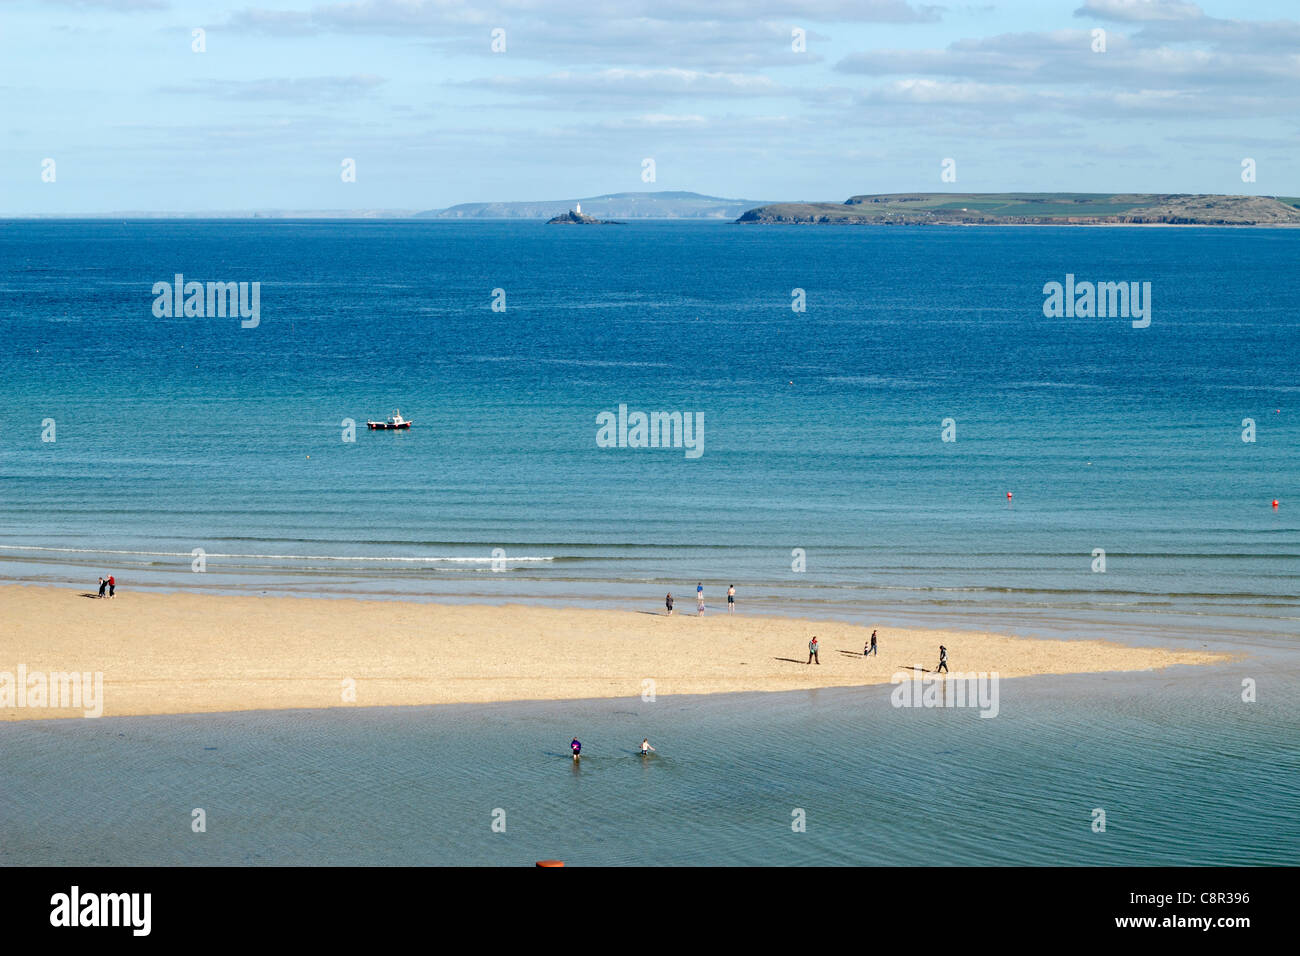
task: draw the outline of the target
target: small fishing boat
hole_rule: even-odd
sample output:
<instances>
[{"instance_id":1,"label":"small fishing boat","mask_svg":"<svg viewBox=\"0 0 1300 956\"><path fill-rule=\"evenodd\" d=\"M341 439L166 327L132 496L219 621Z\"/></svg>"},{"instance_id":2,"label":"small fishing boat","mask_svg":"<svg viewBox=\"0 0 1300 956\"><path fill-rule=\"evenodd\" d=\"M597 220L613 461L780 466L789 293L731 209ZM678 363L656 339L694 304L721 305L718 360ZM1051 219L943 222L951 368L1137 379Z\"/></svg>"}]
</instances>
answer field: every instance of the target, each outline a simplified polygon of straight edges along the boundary
<instances>
[{"instance_id":1,"label":"small fishing boat","mask_svg":"<svg viewBox=\"0 0 1300 956\"><path fill-rule=\"evenodd\" d=\"M407 429L411 427L412 422L403 418L400 413L400 410L396 410L386 421L367 421L368 428L371 430L384 430Z\"/></svg>"}]
</instances>

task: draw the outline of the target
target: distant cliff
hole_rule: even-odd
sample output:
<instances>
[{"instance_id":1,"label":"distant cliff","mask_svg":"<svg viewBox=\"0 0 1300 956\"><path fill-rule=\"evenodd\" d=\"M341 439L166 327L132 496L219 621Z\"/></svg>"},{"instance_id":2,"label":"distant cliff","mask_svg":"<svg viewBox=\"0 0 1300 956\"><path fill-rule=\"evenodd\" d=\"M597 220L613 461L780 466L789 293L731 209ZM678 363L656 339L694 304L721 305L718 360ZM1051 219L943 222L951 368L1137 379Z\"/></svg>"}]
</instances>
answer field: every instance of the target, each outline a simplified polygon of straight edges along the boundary
<instances>
[{"instance_id":1,"label":"distant cliff","mask_svg":"<svg viewBox=\"0 0 1300 956\"><path fill-rule=\"evenodd\" d=\"M1300 211L1294 199L1280 200L1274 197L1184 194L1120 194L1008 193L998 194L912 193L853 196L843 203L778 203L751 209L735 220L739 223L847 224L1154 224L1187 225L1300 225Z\"/></svg>"},{"instance_id":2,"label":"distant cliff","mask_svg":"<svg viewBox=\"0 0 1300 956\"><path fill-rule=\"evenodd\" d=\"M443 209L417 213L414 218L460 219L548 219L565 213L580 203L585 212L599 218L632 219L652 218L732 220L760 203L752 200L719 198L691 192L629 192L592 197L541 201L466 203Z\"/></svg>"}]
</instances>

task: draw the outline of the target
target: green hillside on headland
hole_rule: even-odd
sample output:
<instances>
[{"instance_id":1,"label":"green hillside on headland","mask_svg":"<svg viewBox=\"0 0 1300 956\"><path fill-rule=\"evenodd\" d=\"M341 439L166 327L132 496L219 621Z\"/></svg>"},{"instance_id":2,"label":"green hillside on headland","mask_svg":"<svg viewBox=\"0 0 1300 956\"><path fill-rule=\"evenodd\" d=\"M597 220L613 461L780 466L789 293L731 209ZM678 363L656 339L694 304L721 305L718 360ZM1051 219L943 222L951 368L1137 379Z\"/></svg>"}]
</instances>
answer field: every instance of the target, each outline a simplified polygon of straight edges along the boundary
<instances>
[{"instance_id":1,"label":"green hillside on headland","mask_svg":"<svg viewBox=\"0 0 1300 956\"><path fill-rule=\"evenodd\" d=\"M749 210L737 219L738 223L875 224L1157 224L1184 225L1300 225L1300 200L1271 197L1193 194L992 193L984 194L935 193L856 195L841 203L776 203Z\"/></svg>"}]
</instances>

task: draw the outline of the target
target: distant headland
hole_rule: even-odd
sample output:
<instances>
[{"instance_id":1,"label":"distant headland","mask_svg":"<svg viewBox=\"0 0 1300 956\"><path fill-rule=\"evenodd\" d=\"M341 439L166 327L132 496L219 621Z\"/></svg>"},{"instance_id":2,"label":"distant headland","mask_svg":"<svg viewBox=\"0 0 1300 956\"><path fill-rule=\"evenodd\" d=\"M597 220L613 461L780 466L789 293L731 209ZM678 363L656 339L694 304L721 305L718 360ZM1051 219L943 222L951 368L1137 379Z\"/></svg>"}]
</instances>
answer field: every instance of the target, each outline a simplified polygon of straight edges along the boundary
<instances>
[{"instance_id":1,"label":"distant headland","mask_svg":"<svg viewBox=\"0 0 1300 956\"><path fill-rule=\"evenodd\" d=\"M776 203L749 210L737 219L736 223L794 224L868 224L883 225L946 224L969 225L1013 224L1094 225L1300 225L1300 198L1210 194L961 193L903 193L854 196L842 203Z\"/></svg>"},{"instance_id":2,"label":"distant headland","mask_svg":"<svg viewBox=\"0 0 1300 956\"><path fill-rule=\"evenodd\" d=\"M413 218L451 219L560 219L570 210L586 208L586 215L611 219L701 219L719 221L734 220L746 211L762 204L762 200L730 199L683 191L661 191L657 192L625 192L575 199L465 203L438 210L417 213Z\"/></svg>"},{"instance_id":3,"label":"distant headland","mask_svg":"<svg viewBox=\"0 0 1300 956\"><path fill-rule=\"evenodd\" d=\"M124 211L104 213L51 213L14 217L18 219L174 219L495 220L513 219L562 224L611 224L639 220L683 220L746 224L985 225L1091 225L1300 226L1300 197L1201 194L1064 193L908 193L855 195L842 202L792 202L770 203L724 198L683 191L614 193L584 199L466 203L438 210L368 209L304 210L269 209L190 212Z\"/></svg>"}]
</instances>

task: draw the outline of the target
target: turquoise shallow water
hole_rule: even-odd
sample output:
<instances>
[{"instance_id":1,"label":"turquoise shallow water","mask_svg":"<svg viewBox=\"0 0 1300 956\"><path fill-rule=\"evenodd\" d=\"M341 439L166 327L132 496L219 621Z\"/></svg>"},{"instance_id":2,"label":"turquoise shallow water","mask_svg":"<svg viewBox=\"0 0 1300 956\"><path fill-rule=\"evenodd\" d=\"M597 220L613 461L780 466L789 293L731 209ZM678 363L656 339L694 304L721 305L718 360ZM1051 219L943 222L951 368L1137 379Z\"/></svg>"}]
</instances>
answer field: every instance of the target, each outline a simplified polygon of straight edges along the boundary
<instances>
[{"instance_id":1,"label":"turquoise shallow water","mask_svg":"<svg viewBox=\"0 0 1300 956\"><path fill-rule=\"evenodd\" d=\"M0 793L0 864L527 864L558 857L573 865L1043 864L1047 865L1300 864L1300 722L1280 683L1254 668L1229 665L1161 674L1006 681L999 686L1000 715L986 720L972 710L893 708L886 688L692 698L114 719L0 725L7 784ZM1240 702L1241 677L1260 679L1260 703ZM583 740L585 757L577 770L564 751L574 733ZM633 752L645 734L658 749L647 762ZM191 811L206 811L207 833L191 832ZM1106 811L1106 832L1092 832L1093 810ZM505 810L505 833L491 830L497 809ZM804 810L806 831L793 832L794 810Z\"/></svg>"}]
</instances>

